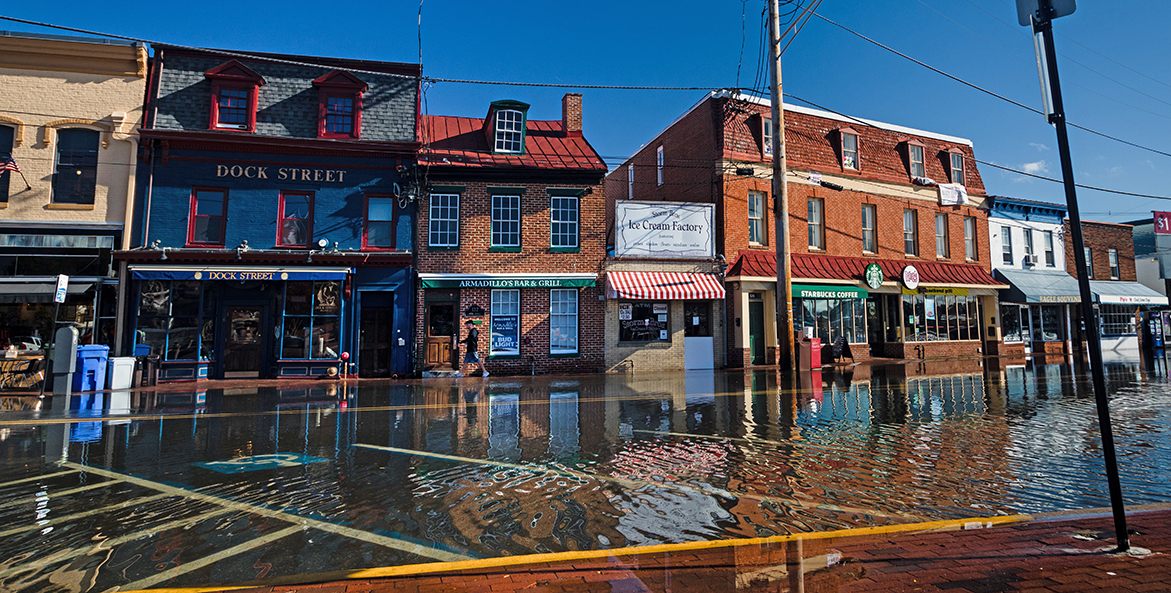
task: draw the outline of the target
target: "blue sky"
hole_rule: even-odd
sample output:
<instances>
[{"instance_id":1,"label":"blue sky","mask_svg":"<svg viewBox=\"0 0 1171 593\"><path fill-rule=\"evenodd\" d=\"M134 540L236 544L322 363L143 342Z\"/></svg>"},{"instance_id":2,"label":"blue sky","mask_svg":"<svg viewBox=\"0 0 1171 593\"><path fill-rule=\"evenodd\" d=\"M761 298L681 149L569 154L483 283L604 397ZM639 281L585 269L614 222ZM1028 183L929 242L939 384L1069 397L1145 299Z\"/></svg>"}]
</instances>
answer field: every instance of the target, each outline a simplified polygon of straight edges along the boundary
<instances>
[{"instance_id":1,"label":"blue sky","mask_svg":"<svg viewBox=\"0 0 1171 593\"><path fill-rule=\"evenodd\" d=\"M601 85L751 87L756 79L764 0L592 2L470 2L459 0L425 0L422 12L422 60L425 75L438 78ZM978 159L1055 178L1061 175L1054 130L1039 116L940 76L813 17L786 51L783 61L785 91L848 115L972 139ZM320 2L239 2L200 9L189 3L145 3L130 11L124 3L62 1L8 4L2 15L192 46L408 62L419 62L418 3L352 0L328 15ZM1068 121L1171 154L1171 87L1165 29L1171 21L1171 3L1164 0L1083 1L1073 15L1054 21ZM1040 109L1040 95L1031 39L1017 23L1013 0L824 0L817 13L945 71L1027 105ZM617 165L702 97L703 91L637 91L584 89L584 134L611 166ZM1144 194L1171 196L1171 158L1071 129L1074 168L1079 183ZM492 100L510 98L530 103L533 119L560 119L560 97L567 89L438 83L427 89L426 111L433 114L480 116ZM1084 218L1120 222L1148 216L1151 209L1171 209L1171 202L1078 189ZM987 190L993 195L1064 202L1063 186L981 166ZM0 21L0 29L53 33L43 28Z\"/></svg>"}]
</instances>

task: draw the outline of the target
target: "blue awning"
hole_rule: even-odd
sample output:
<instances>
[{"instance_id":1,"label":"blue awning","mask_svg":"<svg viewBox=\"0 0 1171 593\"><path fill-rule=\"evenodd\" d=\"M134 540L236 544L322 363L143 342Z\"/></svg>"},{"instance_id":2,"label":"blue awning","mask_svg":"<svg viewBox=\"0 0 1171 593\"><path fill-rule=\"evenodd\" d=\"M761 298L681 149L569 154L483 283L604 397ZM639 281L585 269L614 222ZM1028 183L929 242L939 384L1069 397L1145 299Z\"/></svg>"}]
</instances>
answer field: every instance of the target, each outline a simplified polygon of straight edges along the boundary
<instances>
[{"instance_id":1,"label":"blue awning","mask_svg":"<svg viewBox=\"0 0 1171 593\"><path fill-rule=\"evenodd\" d=\"M213 280L240 281L333 280L344 280L350 272L350 268L318 267L229 266L152 266L130 266L131 276L136 279L154 279L206 281Z\"/></svg>"},{"instance_id":2,"label":"blue awning","mask_svg":"<svg viewBox=\"0 0 1171 593\"><path fill-rule=\"evenodd\" d=\"M1011 287L1000 291L1000 301L1010 303L1077 303L1081 302L1078 280L1064 271L1056 270L1039 270L995 269L994 275L1008 283Z\"/></svg>"}]
</instances>

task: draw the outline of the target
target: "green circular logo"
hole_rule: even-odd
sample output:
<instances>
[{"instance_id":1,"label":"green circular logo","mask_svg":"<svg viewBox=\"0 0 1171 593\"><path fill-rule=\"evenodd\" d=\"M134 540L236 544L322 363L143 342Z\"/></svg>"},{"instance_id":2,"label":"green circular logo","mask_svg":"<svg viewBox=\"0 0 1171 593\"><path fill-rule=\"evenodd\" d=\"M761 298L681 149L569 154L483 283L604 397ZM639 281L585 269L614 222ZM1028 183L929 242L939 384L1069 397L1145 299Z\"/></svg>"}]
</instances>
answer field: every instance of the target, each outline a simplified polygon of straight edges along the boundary
<instances>
[{"instance_id":1,"label":"green circular logo","mask_svg":"<svg viewBox=\"0 0 1171 593\"><path fill-rule=\"evenodd\" d=\"M880 265L876 263L872 263L865 266L864 278L867 285L872 289L876 290L880 288L884 280L884 276Z\"/></svg>"}]
</instances>

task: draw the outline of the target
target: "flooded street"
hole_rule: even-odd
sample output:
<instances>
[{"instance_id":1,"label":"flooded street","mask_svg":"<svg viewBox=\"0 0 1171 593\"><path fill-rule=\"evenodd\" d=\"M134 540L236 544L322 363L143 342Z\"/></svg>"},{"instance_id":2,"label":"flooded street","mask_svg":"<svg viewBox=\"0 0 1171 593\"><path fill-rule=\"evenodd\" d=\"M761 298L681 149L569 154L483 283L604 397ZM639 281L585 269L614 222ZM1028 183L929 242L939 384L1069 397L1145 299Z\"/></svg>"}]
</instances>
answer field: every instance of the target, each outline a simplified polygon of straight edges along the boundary
<instances>
[{"instance_id":1,"label":"flooded street","mask_svg":"<svg viewBox=\"0 0 1171 593\"><path fill-rule=\"evenodd\" d=\"M975 360L804 375L799 386L778 386L774 371L731 371L601 376L443 379L205 390L109 393L42 400L5 398L0 418L0 589L7 591L103 591L234 582L331 571L514 555L759 536L935 520L1100 507L1109 505L1089 375L1064 364L1032 364L985 369ZM1164 365L1110 364L1107 376L1124 491L1128 504L1171 502L1171 386Z\"/></svg>"}]
</instances>

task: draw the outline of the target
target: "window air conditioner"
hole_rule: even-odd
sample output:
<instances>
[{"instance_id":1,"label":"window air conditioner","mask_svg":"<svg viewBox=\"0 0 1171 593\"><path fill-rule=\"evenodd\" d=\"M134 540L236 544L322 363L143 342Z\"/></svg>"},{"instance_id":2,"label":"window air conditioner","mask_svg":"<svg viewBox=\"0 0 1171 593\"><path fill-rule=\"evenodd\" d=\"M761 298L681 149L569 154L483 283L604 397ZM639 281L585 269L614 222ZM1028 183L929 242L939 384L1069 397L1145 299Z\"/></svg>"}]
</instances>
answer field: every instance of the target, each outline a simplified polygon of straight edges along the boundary
<instances>
[{"instance_id":1,"label":"window air conditioner","mask_svg":"<svg viewBox=\"0 0 1171 593\"><path fill-rule=\"evenodd\" d=\"M1039 260L1038 255L1025 255L1025 264L1034 266L1038 264Z\"/></svg>"}]
</instances>

